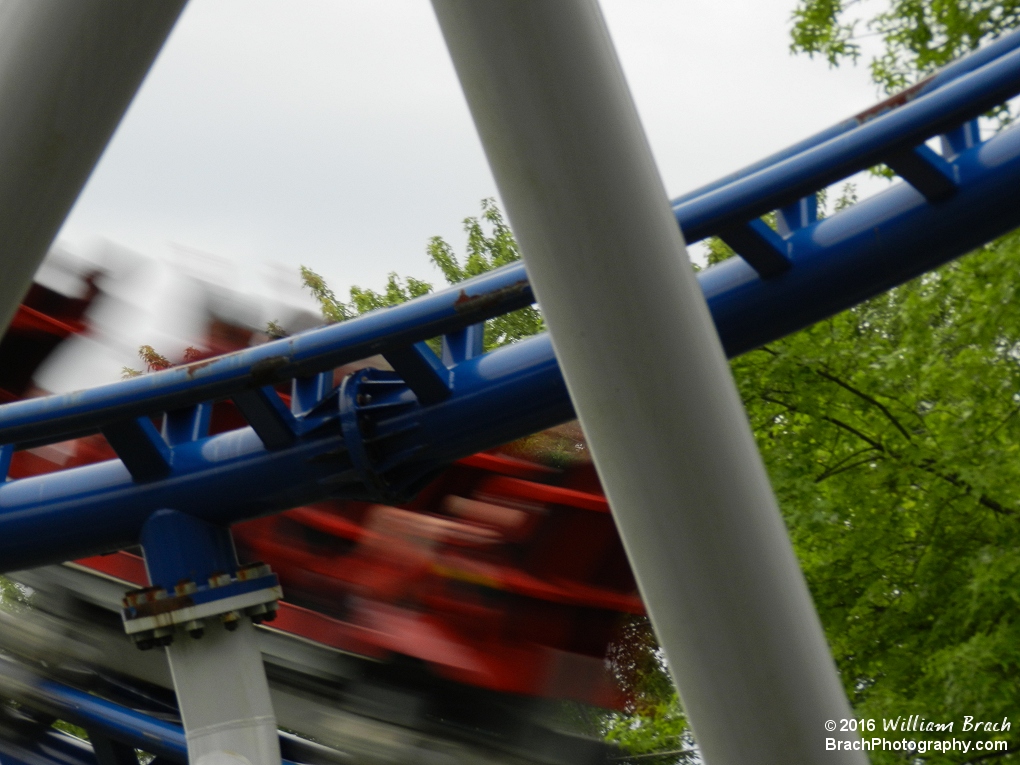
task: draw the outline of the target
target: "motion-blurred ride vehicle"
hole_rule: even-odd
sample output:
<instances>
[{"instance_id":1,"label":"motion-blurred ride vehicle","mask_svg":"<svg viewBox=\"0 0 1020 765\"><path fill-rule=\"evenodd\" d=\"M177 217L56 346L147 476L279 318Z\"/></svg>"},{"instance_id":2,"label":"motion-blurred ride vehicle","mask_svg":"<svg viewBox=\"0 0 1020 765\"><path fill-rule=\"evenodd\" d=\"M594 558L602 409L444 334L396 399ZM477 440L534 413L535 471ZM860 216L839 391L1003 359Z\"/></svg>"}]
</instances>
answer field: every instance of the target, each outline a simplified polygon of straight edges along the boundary
<instances>
[{"instance_id":1,"label":"motion-blurred ride vehicle","mask_svg":"<svg viewBox=\"0 0 1020 765\"><path fill-rule=\"evenodd\" d=\"M285 598L261 634L315 649L284 661L267 656L267 669L281 723L340 750L387 752L395 730L420 734L448 746L478 747L496 757L555 763L602 762L612 751L600 742L576 735L555 720L563 715L562 703L620 709L625 699L607 659L609 645L623 620L644 610L579 428L571 424L502 448L459 460L433 479L410 501L399 506L343 500L327 501L235 525L232 530L241 563L265 561L280 578ZM91 649L69 648L69 654L92 655L90 691L122 697L127 686L173 717L172 686L154 665L163 652L125 662L115 657L131 643L114 622L111 581L126 589L148 585L140 550L119 551L16 576L39 593L36 619L74 623ZM32 288L0 346L0 399L7 401L41 393L31 386L35 370L63 339L88 329L87 309L97 293L94 274L82 274L78 298L38 284ZM100 434L14 453L9 474L14 479L117 458ZM255 333L210 316L204 341L188 350L188 362L240 348ZM329 709L383 726L378 729L318 722L303 729L299 720L310 720L310 703L329 718ZM230 400L214 404L213 433L248 426ZM403 741L390 761L417 758ZM345 669L322 670L322 655ZM337 383L352 369L341 369L334 375Z\"/></svg>"}]
</instances>

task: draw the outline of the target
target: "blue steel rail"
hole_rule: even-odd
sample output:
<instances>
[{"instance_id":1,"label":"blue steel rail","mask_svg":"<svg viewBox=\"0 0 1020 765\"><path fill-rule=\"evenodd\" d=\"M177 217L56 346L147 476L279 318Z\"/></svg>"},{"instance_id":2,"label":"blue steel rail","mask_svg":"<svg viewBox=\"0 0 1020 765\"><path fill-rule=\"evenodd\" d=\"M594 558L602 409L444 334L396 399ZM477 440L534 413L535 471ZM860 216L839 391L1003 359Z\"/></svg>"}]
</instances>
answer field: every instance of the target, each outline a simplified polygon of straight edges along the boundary
<instances>
[{"instance_id":1,"label":"blue steel rail","mask_svg":"<svg viewBox=\"0 0 1020 765\"><path fill-rule=\"evenodd\" d=\"M0 675L15 676L23 683L22 693L31 705L87 730L91 741L104 740L129 745L131 756L136 748L155 756L161 762L188 763L185 734L180 724L160 719L146 712L124 706L54 680L35 676L16 667L0 667ZM0 739L0 757L5 762L37 763L51 757L72 765L86 765L94 761L90 745L51 729L35 743L22 742L20 747ZM284 756L281 765L291 765L295 762L316 761L317 744L281 731L280 742Z\"/></svg>"},{"instance_id":2,"label":"blue steel rail","mask_svg":"<svg viewBox=\"0 0 1020 765\"><path fill-rule=\"evenodd\" d=\"M0 485L0 551L6 571L107 551L136 543L143 522L158 508L173 507L222 525L331 496L390 499L411 493L448 461L570 419L573 411L547 335L482 355L477 323L533 302L523 265L515 264L409 303L216 359L68 395L29 400L0 407L0 457L14 449L102 431L121 459ZM837 134L674 205L677 219L690 242L714 234L728 239L741 256L709 268L698 276L724 346L731 356L753 349L905 281L1020 225L1020 129L1012 128L980 143L973 122L977 116L1020 92L1020 55L1014 35L991 55L982 53L918 96L854 128ZM815 220L813 192L878 161L892 165L907 181L824 220ZM233 398L252 427L208 437L209 401ZM374 354L384 354L396 372L360 372L332 390L332 368ZM293 409L287 410L272 386L293 380ZM768 229L756 216L780 208L780 233ZM936 135L947 136L942 156L928 150L923 142ZM443 335L442 360L421 341ZM161 434L149 419L167 412Z\"/></svg>"}]
</instances>

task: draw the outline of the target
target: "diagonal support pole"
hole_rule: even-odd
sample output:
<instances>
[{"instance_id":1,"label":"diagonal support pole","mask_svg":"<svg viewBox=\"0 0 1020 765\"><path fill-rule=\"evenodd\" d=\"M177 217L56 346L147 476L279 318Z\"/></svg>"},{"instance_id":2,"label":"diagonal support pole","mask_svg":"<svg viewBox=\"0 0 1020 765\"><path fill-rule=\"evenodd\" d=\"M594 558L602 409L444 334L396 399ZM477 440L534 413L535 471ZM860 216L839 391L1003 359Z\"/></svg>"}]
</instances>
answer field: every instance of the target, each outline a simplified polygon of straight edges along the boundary
<instances>
[{"instance_id":1,"label":"diagonal support pole","mask_svg":"<svg viewBox=\"0 0 1020 765\"><path fill-rule=\"evenodd\" d=\"M182 10L186 0L164 0L138 3L131 0L3 0L0 4L0 155L0 260L4 275L0 283L0 333L5 331L36 270Z\"/></svg>"},{"instance_id":2,"label":"diagonal support pole","mask_svg":"<svg viewBox=\"0 0 1020 765\"><path fill-rule=\"evenodd\" d=\"M850 711L704 300L701 295L596 0L525 2L518 0L432 0L550 332L553 343L643 595L706 762L710 765L864 763L861 752L826 751L826 721L850 717Z\"/></svg>"}]
</instances>

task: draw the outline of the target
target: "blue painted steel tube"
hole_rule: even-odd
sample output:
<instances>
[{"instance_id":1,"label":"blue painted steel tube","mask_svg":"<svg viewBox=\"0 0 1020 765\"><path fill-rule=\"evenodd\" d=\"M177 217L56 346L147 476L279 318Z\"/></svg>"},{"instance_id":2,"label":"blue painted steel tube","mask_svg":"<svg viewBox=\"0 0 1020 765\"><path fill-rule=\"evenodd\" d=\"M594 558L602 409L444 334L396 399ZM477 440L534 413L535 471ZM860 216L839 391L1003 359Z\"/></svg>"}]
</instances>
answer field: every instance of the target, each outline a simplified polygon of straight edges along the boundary
<instances>
[{"instance_id":1,"label":"blue painted steel tube","mask_svg":"<svg viewBox=\"0 0 1020 765\"><path fill-rule=\"evenodd\" d=\"M210 522L226 524L315 501L341 489L354 490L353 479L340 483L338 478L349 471L338 428L284 450L268 452L250 427L174 447L173 471L165 480L135 484L120 459L10 482L0 486L0 566L5 571L58 562L118 549L138 543L143 524L154 511L163 508L181 508Z\"/></svg>"},{"instance_id":2,"label":"blue painted steel tube","mask_svg":"<svg viewBox=\"0 0 1020 765\"><path fill-rule=\"evenodd\" d=\"M904 105L921 96L934 91L946 84L1020 47L1020 29L1005 35L982 48L947 65L931 75L858 114L745 167L674 199L672 203L677 206L771 166L852 130L867 122Z\"/></svg>"},{"instance_id":3,"label":"blue painted steel tube","mask_svg":"<svg viewBox=\"0 0 1020 765\"><path fill-rule=\"evenodd\" d=\"M273 342L230 355L61 396L31 399L0 406L0 443L53 441L92 432L110 421L176 409L228 396L235 391L284 381L297 376L309 375L462 328L535 302L522 265L500 269L463 282L450 289L348 321Z\"/></svg>"},{"instance_id":4,"label":"blue painted steel tube","mask_svg":"<svg viewBox=\"0 0 1020 765\"><path fill-rule=\"evenodd\" d=\"M180 726L160 720L51 680L39 679L33 684L32 694L33 702L43 705L62 719L90 730L99 730L110 738L158 756L179 762L187 762L187 756L184 733Z\"/></svg>"},{"instance_id":5,"label":"blue painted steel tube","mask_svg":"<svg viewBox=\"0 0 1020 765\"><path fill-rule=\"evenodd\" d=\"M321 425L317 432L291 448L268 452L250 427L174 447L173 469L167 480L136 484L119 460L8 482L0 487L0 569L8 571L97 554L135 544L148 517L161 507L185 508L189 514L224 525L322 499L328 495L363 497L366 488L352 471L335 417ZM547 337L539 336L461 364L455 372L453 395L443 403L405 415L424 424L415 434L428 433L431 444L422 461L427 469L572 418L571 405ZM400 430L405 424L400 416L378 423L378 431ZM399 452L399 440L391 448Z\"/></svg>"},{"instance_id":6,"label":"blue painted steel tube","mask_svg":"<svg viewBox=\"0 0 1020 765\"><path fill-rule=\"evenodd\" d=\"M935 91L868 123L726 185L674 206L674 212L688 243L697 241L735 224L740 224L788 204L861 170L879 164L892 153L919 145L932 136L953 128L1003 102L1020 90L1020 50L1013 50L980 68L956 79Z\"/></svg>"},{"instance_id":7,"label":"blue painted steel tube","mask_svg":"<svg viewBox=\"0 0 1020 765\"><path fill-rule=\"evenodd\" d=\"M936 267L1017 227L1020 223L1017 191L1020 187L1020 129L1012 128L961 155L956 165L962 186L952 200L932 205L907 183L901 183L840 213L794 233L789 242L792 268L780 278L764 280L740 258L732 258L699 274L700 282L728 356L734 357L811 324Z\"/></svg>"},{"instance_id":8,"label":"blue painted steel tube","mask_svg":"<svg viewBox=\"0 0 1020 765\"><path fill-rule=\"evenodd\" d=\"M173 762L188 763L188 758L184 731L180 725L162 720L52 680L37 677L30 679L27 688L33 706L37 705L65 720L94 733L101 733L113 740L133 747ZM281 739L294 741L299 745L304 742L281 733ZM294 765L289 759L282 759L282 765Z\"/></svg>"},{"instance_id":9,"label":"blue painted steel tube","mask_svg":"<svg viewBox=\"0 0 1020 765\"><path fill-rule=\"evenodd\" d=\"M961 188L950 200L932 206L907 184L900 184L837 215L796 232L789 241L793 268L782 276L764 281L740 259L732 259L697 275L725 349L731 357L810 324L940 264L1020 225L1020 208L1014 202L1020 184L1020 128L1012 128L961 154L955 161ZM335 494L350 496L365 491L350 471L338 425L325 424L320 432L301 438L295 446L268 453L250 429L174 447L173 471L165 481L135 484L119 460L0 485L0 558L4 571L39 565L134 544L147 515L162 506L187 507L208 520L227 524ZM131 414L150 414L295 373L302 374L374 353L392 343L421 339L461 321L473 323L479 314L501 312L531 300L518 263L452 291L203 364L138 378L82 393L28 401L0 407L0 443L70 432ZM539 337L455 366L451 397L420 412L424 432L419 459L426 468L568 419L572 411L547 337ZM378 422L379 430L397 430L409 413ZM473 308L461 317L456 308L474 297Z\"/></svg>"},{"instance_id":10,"label":"blue painted steel tube","mask_svg":"<svg viewBox=\"0 0 1020 765\"><path fill-rule=\"evenodd\" d=\"M841 213L798 232L794 237L793 268L783 276L765 281L737 258L698 274L726 352L733 356L803 327L948 260L1020 225L1020 206L1015 205L1015 190L1020 187L1020 128L1014 128L960 155L961 190L947 202L932 206L907 184L900 184ZM174 447L173 472L166 480L136 485L119 460L11 482L0 486L0 560L4 571L64 560L135 543L142 524L153 510L166 506L183 507L212 522L230 523L332 495L353 496L365 491L350 471L338 425L324 424L320 433L300 439L295 446L268 453L250 428ZM548 337L543 335L465 362L454 368L452 396L415 414L399 414L376 423L379 432L399 431L410 417L420 417L421 462L428 468L568 419L572 412ZM415 437L412 432L393 443L394 450L406 447ZM148 377L157 383L164 376L176 381L178 371ZM239 364L236 356L215 363ZM346 351L330 348L331 358Z\"/></svg>"}]
</instances>

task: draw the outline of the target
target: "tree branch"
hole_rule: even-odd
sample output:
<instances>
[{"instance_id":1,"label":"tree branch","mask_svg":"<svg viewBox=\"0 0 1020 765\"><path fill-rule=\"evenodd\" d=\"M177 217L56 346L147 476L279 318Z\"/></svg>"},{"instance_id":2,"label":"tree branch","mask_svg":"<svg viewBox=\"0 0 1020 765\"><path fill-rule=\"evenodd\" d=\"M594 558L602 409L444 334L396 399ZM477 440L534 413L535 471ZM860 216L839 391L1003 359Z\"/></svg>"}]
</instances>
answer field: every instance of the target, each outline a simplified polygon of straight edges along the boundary
<instances>
[{"instance_id":1,"label":"tree branch","mask_svg":"<svg viewBox=\"0 0 1020 765\"><path fill-rule=\"evenodd\" d=\"M900 455L888 449L875 439L870 437L851 425L837 418L826 415L818 415L819 419L826 421L852 434L876 450L897 460L902 459ZM929 458L919 463L915 463L915 467L924 471L961 489L967 494L974 494L974 487L953 474L941 472L934 467L934 460ZM1014 511L1007 508L999 502L981 493L978 497L978 503L998 514L1013 515ZM762 393L759 397L764 401L781 406L792 412L801 413L796 406Z\"/></svg>"},{"instance_id":2,"label":"tree branch","mask_svg":"<svg viewBox=\"0 0 1020 765\"><path fill-rule=\"evenodd\" d=\"M854 387L837 377L823 370L815 369L816 374L843 388L856 396L878 408L883 414L908 441L912 441L912 437L909 433L887 407L873 397Z\"/></svg>"},{"instance_id":3,"label":"tree branch","mask_svg":"<svg viewBox=\"0 0 1020 765\"><path fill-rule=\"evenodd\" d=\"M878 441L866 435L862 432L847 423L834 417L823 415L820 418L837 426L853 434L866 443L870 444L874 449L887 454L888 450Z\"/></svg>"},{"instance_id":4,"label":"tree branch","mask_svg":"<svg viewBox=\"0 0 1020 765\"><path fill-rule=\"evenodd\" d=\"M870 457L850 464L844 467L836 468L824 472L814 480L816 484L843 472L847 472L857 467L871 463L877 459L874 455ZM873 451L870 447L864 452Z\"/></svg>"}]
</instances>

